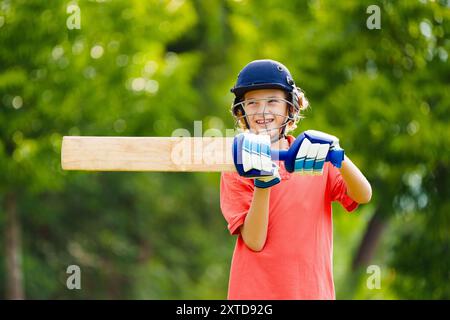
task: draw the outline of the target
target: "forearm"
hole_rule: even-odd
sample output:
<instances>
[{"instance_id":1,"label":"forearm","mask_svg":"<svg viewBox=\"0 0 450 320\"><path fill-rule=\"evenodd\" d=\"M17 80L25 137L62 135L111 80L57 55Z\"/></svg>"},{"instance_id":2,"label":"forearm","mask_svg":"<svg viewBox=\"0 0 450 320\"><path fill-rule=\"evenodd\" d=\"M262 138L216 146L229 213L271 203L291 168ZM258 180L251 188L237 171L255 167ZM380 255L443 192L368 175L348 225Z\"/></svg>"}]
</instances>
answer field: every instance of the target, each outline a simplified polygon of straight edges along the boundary
<instances>
[{"instance_id":1,"label":"forearm","mask_svg":"<svg viewBox=\"0 0 450 320\"><path fill-rule=\"evenodd\" d=\"M265 243L267 235L269 212L269 208L270 188L260 189L262 188L255 188L251 205L243 225L241 227L241 234L246 245L254 251L261 251Z\"/></svg>"},{"instance_id":2,"label":"forearm","mask_svg":"<svg viewBox=\"0 0 450 320\"><path fill-rule=\"evenodd\" d=\"M372 194L372 189L370 184L366 178L352 161L346 156L345 157L340 170L342 176L347 186L347 194L355 201L359 203L367 203L370 201Z\"/></svg>"}]
</instances>

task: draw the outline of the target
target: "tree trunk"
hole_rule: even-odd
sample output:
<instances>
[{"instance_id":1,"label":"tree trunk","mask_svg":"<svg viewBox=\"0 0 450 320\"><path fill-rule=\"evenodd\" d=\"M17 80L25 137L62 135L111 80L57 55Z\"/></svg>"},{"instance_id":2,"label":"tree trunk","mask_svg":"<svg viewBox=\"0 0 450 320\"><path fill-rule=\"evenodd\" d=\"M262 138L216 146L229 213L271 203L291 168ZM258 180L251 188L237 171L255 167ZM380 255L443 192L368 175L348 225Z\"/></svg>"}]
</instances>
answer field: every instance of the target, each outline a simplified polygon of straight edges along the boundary
<instances>
[{"instance_id":1,"label":"tree trunk","mask_svg":"<svg viewBox=\"0 0 450 320\"><path fill-rule=\"evenodd\" d=\"M21 234L20 223L17 211L17 199L15 193L8 193L5 198L5 202L6 224L5 228L6 242L5 240L6 246L5 250L6 256L6 299L24 299L22 268L21 243Z\"/></svg>"},{"instance_id":2,"label":"tree trunk","mask_svg":"<svg viewBox=\"0 0 450 320\"><path fill-rule=\"evenodd\" d=\"M352 270L355 271L361 267L367 267L372 259L379 241L381 237L382 233L386 226L386 222L382 216L381 218L381 212L379 208L376 210L368 224L367 228L359 246L357 253L354 258L352 266Z\"/></svg>"}]
</instances>

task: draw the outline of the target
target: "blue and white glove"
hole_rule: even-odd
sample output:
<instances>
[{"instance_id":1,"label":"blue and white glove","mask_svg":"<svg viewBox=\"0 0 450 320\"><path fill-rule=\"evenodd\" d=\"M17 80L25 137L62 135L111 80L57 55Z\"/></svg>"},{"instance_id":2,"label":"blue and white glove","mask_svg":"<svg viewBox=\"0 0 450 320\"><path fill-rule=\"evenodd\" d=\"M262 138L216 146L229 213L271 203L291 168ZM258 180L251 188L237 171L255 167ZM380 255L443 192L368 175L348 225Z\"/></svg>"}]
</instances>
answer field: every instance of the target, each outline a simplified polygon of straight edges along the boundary
<instances>
[{"instance_id":1,"label":"blue and white glove","mask_svg":"<svg viewBox=\"0 0 450 320\"><path fill-rule=\"evenodd\" d=\"M339 139L336 137L320 131L312 130L306 130L301 136L302 141L297 153L295 161L295 172L299 172L306 174L318 175L322 174L325 161L329 160L335 167L340 168L344 157L344 150L339 147Z\"/></svg>"},{"instance_id":2,"label":"blue and white glove","mask_svg":"<svg viewBox=\"0 0 450 320\"><path fill-rule=\"evenodd\" d=\"M262 188L266 188L271 187L277 184L281 181L277 165L272 161L270 148L271 144L270 137L269 135L258 135L251 133L241 133L234 138L233 149L233 157L236 169L241 176L254 179L255 187Z\"/></svg>"}]
</instances>

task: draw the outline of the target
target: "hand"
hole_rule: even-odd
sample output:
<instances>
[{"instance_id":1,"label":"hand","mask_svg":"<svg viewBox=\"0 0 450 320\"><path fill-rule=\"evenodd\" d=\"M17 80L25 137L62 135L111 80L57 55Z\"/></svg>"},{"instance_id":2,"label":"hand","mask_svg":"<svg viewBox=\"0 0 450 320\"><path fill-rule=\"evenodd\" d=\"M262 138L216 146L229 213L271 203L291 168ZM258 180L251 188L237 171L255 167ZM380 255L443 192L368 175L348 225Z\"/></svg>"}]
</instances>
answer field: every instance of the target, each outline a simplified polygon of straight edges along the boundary
<instances>
[{"instance_id":1,"label":"hand","mask_svg":"<svg viewBox=\"0 0 450 320\"><path fill-rule=\"evenodd\" d=\"M335 167L340 168L344 157L344 150L339 147L339 139L336 137L320 131L312 130L307 130L296 139L302 139L301 143L296 156L295 163L295 172L302 172L308 174L322 174L325 161L329 160Z\"/></svg>"},{"instance_id":2,"label":"hand","mask_svg":"<svg viewBox=\"0 0 450 320\"><path fill-rule=\"evenodd\" d=\"M278 184L281 180L278 170L278 166L271 160L270 139L270 135L258 135L251 133L243 133L238 135L234 138L233 149L233 157L236 168L240 175L249 178L254 178L255 186L259 188L267 188L272 186Z\"/></svg>"}]
</instances>

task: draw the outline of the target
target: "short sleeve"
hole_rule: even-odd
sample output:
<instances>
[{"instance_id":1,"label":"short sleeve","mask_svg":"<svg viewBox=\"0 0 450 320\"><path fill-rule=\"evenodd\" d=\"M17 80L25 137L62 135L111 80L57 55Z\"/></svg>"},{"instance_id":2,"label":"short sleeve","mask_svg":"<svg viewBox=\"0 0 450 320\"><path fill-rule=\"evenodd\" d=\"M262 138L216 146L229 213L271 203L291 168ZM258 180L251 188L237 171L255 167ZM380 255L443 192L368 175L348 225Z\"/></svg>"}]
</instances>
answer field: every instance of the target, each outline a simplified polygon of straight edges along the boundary
<instances>
[{"instance_id":1,"label":"short sleeve","mask_svg":"<svg viewBox=\"0 0 450 320\"><path fill-rule=\"evenodd\" d=\"M239 227L243 224L250 207L252 200L254 188L253 181L250 179L242 178L237 173L225 172L221 174L220 193L220 204L222 213L225 219L228 223L228 229L231 235L239 234Z\"/></svg>"},{"instance_id":2,"label":"short sleeve","mask_svg":"<svg viewBox=\"0 0 450 320\"><path fill-rule=\"evenodd\" d=\"M343 207L349 212L354 211L358 207L358 203L351 198L347 194L347 187L345 182L339 170L328 162L328 184L331 201L336 201L340 202Z\"/></svg>"}]
</instances>

